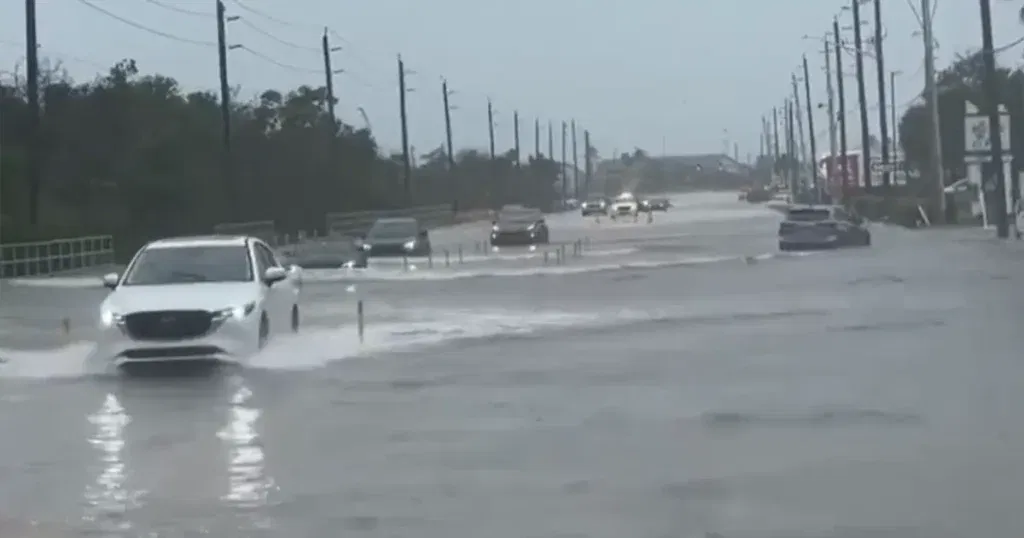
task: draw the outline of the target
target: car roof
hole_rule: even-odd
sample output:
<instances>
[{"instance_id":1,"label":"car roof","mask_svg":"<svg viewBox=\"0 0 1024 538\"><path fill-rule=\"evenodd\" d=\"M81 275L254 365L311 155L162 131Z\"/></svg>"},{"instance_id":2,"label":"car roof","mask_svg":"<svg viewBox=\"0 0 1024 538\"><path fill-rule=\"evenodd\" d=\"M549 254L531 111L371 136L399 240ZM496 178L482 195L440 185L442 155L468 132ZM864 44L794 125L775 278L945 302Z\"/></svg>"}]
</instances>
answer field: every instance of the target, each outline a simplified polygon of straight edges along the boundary
<instances>
[{"instance_id":1,"label":"car roof","mask_svg":"<svg viewBox=\"0 0 1024 538\"><path fill-rule=\"evenodd\" d=\"M832 211L838 207L834 205L820 204L802 204L800 205L793 205L788 208L788 211L791 212L798 211L796 212L811 211Z\"/></svg>"},{"instance_id":2,"label":"car roof","mask_svg":"<svg viewBox=\"0 0 1024 538\"><path fill-rule=\"evenodd\" d=\"M238 235L198 235L194 236L184 236L160 239L149 243L145 248L177 248L203 246L215 247L216 246L246 246L251 237Z\"/></svg>"},{"instance_id":3,"label":"car roof","mask_svg":"<svg viewBox=\"0 0 1024 538\"><path fill-rule=\"evenodd\" d=\"M390 217L386 218L380 218L376 219L375 223L390 224L396 224L400 223L405 224L414 224L418 223L417 219L410 217Z\"/></svg>"}]
</instances>

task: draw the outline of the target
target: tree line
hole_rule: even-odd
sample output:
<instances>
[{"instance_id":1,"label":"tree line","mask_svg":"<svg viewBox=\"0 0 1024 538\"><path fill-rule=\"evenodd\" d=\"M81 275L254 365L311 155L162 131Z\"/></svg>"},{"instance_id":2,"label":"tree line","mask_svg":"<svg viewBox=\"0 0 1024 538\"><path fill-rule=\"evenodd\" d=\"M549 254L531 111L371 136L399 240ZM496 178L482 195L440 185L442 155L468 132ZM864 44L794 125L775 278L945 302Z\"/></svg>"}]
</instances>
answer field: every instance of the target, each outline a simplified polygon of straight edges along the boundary
<instances>
[{"instance_id":1,"label":"tree line","mask_svg":"<svg viewBox=\"0 0 1024 538\"><path fill-rule=\"evenodd\" d=\"M41 124L38 133L42 167L37 221L31 223L29 170L31 115L23 79L0 85L0 243L111 233L126 248L158 236L209 232L215 223L273 220L282 234L322 229L327 212L398 208L410 205L450 204L461 211L519 203L550 210L557 199L561 164L545 156L532 156L520 165L514 149L491 160L490 155L469 148L457 152L451 170L444 146L422 156L412 170L409 196L406 192L402 154L383 155L370 130L331 120L327 93L324 87L303 86L287 91L268 89L252 101L231 103L231 158L223 149L220 101L212 91L184 92L171 76L141 73L135 61L127 58L86 84L73 81L59 64L43 60L39 84Z\"/></svg>"}]
</instances>

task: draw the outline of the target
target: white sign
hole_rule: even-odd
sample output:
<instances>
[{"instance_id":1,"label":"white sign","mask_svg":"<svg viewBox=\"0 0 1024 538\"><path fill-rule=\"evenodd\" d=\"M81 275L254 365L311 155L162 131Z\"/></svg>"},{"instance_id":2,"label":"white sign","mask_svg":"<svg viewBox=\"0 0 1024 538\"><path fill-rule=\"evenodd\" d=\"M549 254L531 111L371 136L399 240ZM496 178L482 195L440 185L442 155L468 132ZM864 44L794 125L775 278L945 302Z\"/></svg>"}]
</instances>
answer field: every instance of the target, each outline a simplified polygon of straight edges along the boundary
<instances>
[{"instance_id":1,"label":"white sign","mask_svg":"<svg viewBox=\"0 0 1024 538\"><path fill-rule=\"evenodd\" d=\"M965 117L965 149L966 153L983 154L991 153L992 147L990 132L990 123L988 114L981 114L978 108L973 103L967 102ZM1000 117L1000 140L1003 151L1007 151L1010 146L1010 117L1005 106L999 105Z\"/></svg>"}]
</instances>

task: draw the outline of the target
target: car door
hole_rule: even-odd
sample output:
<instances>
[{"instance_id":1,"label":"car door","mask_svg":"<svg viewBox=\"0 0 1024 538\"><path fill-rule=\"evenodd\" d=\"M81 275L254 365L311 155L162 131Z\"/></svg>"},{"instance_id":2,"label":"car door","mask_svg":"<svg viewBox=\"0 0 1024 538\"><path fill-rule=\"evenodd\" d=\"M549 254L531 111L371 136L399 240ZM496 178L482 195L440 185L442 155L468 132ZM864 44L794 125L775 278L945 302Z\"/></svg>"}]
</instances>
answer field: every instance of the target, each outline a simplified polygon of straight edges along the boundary
<instances>
[{"instance_id":1,"label":"car door","mask_svg":"<svg viewBox=\"0 0 1024 538\"><path fill-rule=\"evenodd\" d=\"M290 325L290 308L293 303L292 298L294 290L291 279L286 279L269 286L263 283L263 288L266 294L265 307L271 323L271 331L280 332ZM261 278L268 268L275 267L284 268L269 247L261 242L255 242L255 247L261 267Z\"/></svg>"},{"instance_id":2,"label":"car door","mask_svg":"<svg viewBox=\"0 0 1024 538\"><path fill-rule=\"evenodd\" d=\"M832 218L837 222L837 229L839 232L844 244L854 243L856 240L857 231L853 225L850 216L844 208L834 208L833 211Z\"/></svg>"}]
</instances>

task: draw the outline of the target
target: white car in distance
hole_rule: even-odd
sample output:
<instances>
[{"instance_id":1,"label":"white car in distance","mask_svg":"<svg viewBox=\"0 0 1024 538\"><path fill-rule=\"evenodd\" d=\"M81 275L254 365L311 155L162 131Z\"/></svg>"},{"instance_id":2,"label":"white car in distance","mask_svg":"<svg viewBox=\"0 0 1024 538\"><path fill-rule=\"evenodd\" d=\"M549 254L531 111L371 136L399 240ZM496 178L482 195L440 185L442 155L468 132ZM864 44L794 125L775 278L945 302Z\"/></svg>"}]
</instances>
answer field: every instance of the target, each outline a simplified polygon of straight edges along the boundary
<instances>
[{"instance_id":1,"label":"white car in distance","mask_svg":"<svg viewBox=\"0 0 1024 538\"><path fill-rule=\"evenodd\" d=\"M100 306L100 330L95 355L119 367L127 364L200 360L239 364L263 347L274 334L299 331L301 283L298 272L284 266L269 246L259 238L240 236L198 236L157 240L146 245L135 254L122 275L111 273L103 277L104 286L112 290Z\"/></svg>"},{"instance_id":2,"label":"white car in distance","mask_svg":"<svg viewBox=\"0 0 1024 538\"><path fill-rule=\"evenodd\" d=\"M611 205L611 211L612 216L626 216L630 215L634 216L638 214L639 210L639 202L633 194L628 192L624 192L615 198Z\"/></svg>"}]
</instances>

